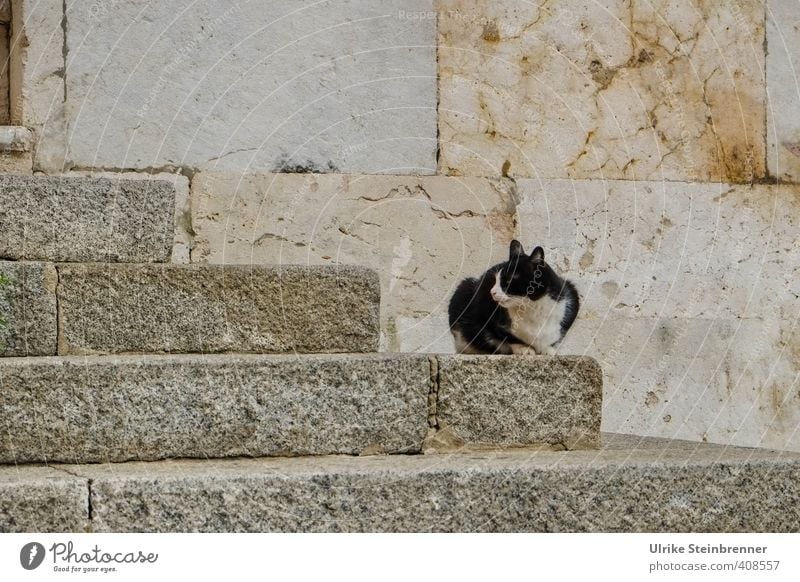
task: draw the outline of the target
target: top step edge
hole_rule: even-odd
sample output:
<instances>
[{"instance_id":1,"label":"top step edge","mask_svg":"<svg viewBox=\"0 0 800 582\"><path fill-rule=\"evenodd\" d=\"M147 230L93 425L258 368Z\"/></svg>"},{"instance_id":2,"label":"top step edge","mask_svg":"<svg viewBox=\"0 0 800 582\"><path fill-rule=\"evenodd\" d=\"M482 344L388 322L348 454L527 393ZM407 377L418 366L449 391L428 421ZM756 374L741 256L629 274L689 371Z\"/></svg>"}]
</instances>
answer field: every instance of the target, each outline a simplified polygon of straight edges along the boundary
<instances>
[{"instance_id":1,"label":"top step edge","mask_svg":"<svg viewBox=\"0 0 800 582\"><path fill-rule=\"evenodd\" d=\"M0 180L0 255L5 260L64 262L168 263L171 259L175 228L176 190L174 183L163 179L135 179L68 176L31 176L1 175Z\"/></svg>"}]
</instances>

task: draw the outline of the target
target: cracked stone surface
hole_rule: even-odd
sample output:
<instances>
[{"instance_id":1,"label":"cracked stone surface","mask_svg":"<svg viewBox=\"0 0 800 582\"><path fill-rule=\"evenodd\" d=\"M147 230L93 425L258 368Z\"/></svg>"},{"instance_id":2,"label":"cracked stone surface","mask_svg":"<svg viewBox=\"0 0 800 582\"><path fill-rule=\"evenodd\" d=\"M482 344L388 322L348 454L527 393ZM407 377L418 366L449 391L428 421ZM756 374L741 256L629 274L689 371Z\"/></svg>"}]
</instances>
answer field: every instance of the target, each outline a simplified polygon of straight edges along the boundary
<instances>
[{"instance_id":1,"label":"cracked stone surface","mask_svg":"<svg viewBox=\"0 0 800 582\"><path fill-rule=\"evenodd\" d=\"M210 458L227 457L418 452L427 431L430 370L427 356L400 355L294 356L216 355L146 356L56 358L7 358L0 361L0 463L63 462L90 463L189 457Z\"/></svg>"},{"instance_id":2,"label":"cracked stone surface","mask_svg":"<svg viewBox=\"0 0 800 582\"><path fill-rule=\"evenodd\" d=\"M512 181L500 179L471 179L428 177L273 174L200 173L192 181L193 262L253 264L275 263L326 264L363 264L380 272L381 284L383 348L394 351L432 351L453 349L447 324L441 325L452 290L462 277L480 275L488 267L507 258L508 244L513 235L516 195Z\"/></svg>"},{"instance_id":3,"label":"cracked stone surface","mask_svg":"<svg viewBox=\"0 0 800 582\"><path fill-rule=\"evenodd\" d=\"M53 38L48 55L61 60L63 86L37 83L25 87L34 93L46 93L56 110L62 110L69 127L67 163L78 168L134 169L186 166L197 169L256 170L272 171L282 167L302 171L425 174L435 173L437 142L436 19L414 17L433 10L433 0L353 0L316 2L313 6L302 0L222 3L210 0L178 0L162 5L143 0L99 3L67 2L66 41L62 58L61 25L62 0L42 12L58 14L58 28L39 32ZM62 160L38 162L49 169L61 169Z\"/></svg>"},{"instance_id":4,"label":"cracked stone surface","mask_svg":"<svg viewBox=\"0 0 800 582\"><path fill-rule=\"evenodd\" d=\"M768 166L770 175L782 181L800 182L800 58L800 7L797 3L778 0L767 0L767 75L768 107L767 118L768 150Z\"/></svg>"},{"instance_id":5,"label":"cracked stone surface","mask_svg":"<svg viewBox=\"0 0 800 582\"><path fill-rule=\"evenodd\" d=\"M590 358L562 358L515 356L439 356L438 369L439 385L436 415L440 429L446 430L459 441L472 445L490 444L495 447L507 447L541 444L556 445L567 448L595 448L599 445L603 378L601 368Z\"/></svg>"},{"instance_id":6,"label":"cracked stone surface","mask_svg":"<svg viewBox=\"0 0 800 582\"><path fill-rule=\"evenodd\" d=\"M453 175L499 175L503 168L520 177L752 182L765 176L764 6L760 0L747 0L732 7L708 1L658 0L651 2L603 1L602 6L583 0L535 3L512 0L446 0L440 4L439 41L441 172Z\"/></svg>"},{"instance_id":7,"label":"cracked stone surface","mask_svg":"<svg viewBox=\"0 0 800 582\"><path fill-rule=\"evenodd\" d=\"M84 177L0 176L0 258L16 260L33 260L75 262L167 262L170 258L174 239L175 187L164 180L114 180Z\"/></svg>"},{"instance_id":8,"label":"cracked stone surface","mask_svg":"<svg viewBox=\"0 0 800 582\"><path fill-rule=\"evenodd\" d=\"M42 356L55 355L57 339L57 301L56 297L57 275L55 266L43 263L0 261L0 356Z\"/></svg>"},{"instance_id":9,"label":"cracked stone surface","mask_svg":"<svg viewBox=\"0 0 800 582\"><path fill-rule=\"evenodd\" d=\"M185 353L247 352L264 353L301 352L373 352L378 348L380 291L377 274L367 268L343 266L317 267L309 266L136 265L96 264L59 264L59 355L74 355L100 353L160 352Z\"/></svg>"},{"instance_id":10,"label":"cracked stone surface","mask_svg":"<svg viewBox=\"0 0 800 582\"><path fill-rule=\"evenodd\" d=\"M93 531L242 531L425 531L748 532L788 532L800 530L800 463L796 455L759 450L707 446L693 443L668 443L637 440L624 446L617 442L600 451L514 451L443 455L206 461L174 461L69 467L70 471L92 480Z\"/></svg>"},{"instance_id":11,"label":"cracked stone surface","mask_svg":"<svg viewBox=\"0 0 800 582\"><path fill-rule=\"evenodd\" d=\"M800 227L797 217L799 192L796 186L534 180L518 180L520 233L523 241L544 245L550 261L576 283L583 302L579 319L568 333L558 353L590 355L599 361L605 374L603 430L793 450L800 450L800 395L796 386L800 357L797 317L800 307Z\"/></svg>"}]
</instances>

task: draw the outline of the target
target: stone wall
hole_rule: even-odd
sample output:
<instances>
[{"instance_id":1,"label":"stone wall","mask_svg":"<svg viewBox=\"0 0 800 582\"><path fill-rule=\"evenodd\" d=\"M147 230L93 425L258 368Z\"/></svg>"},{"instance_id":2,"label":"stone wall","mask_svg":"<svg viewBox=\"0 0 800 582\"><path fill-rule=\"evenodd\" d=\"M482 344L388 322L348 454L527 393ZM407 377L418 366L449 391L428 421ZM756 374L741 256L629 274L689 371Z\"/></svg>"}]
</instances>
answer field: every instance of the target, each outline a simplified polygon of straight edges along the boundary
<instances>
[{"instance_id":1,"label":"stone wall","mask_svg":"<svg viewBox=\"0 0 800 582\"><path fill-rule=\"evenodd\" d=\"M448 298L458 280L503 259L511 237L544 246L553 263L577 282L584 310L561 351L598 357L606 374L603 430L800 450L800 342L796 325L800 304L800 184L800 6L790 0L454 0L283 2L191 2L16 0L14 14L11 102L13 118L34 131L32 166L36 172L169 177L180 190L173 262L355 264L369 265L381 272L383 350L452 352L445 314Z\"/></svg>"}]
</instances>

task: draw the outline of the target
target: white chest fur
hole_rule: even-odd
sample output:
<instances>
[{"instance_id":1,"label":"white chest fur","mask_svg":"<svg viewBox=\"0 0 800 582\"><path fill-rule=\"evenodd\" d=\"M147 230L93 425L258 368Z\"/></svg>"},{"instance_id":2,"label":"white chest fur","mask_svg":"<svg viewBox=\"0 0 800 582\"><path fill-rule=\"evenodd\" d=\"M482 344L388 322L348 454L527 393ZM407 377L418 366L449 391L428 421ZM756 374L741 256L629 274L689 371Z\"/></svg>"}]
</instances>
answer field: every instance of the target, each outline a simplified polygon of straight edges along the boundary
<instances>
[{"instance_id":1,"label":"white chest fur","mask_svg":"<svg viewBox=\"0 0 800 582\"><path fill-rule=\"evenodd\" d=\"M561 323L565 315L566 307L566 301L556 302L547 295L535 301L531 300L526 297L510 296L503 291L501 285L500 272L495 275L495 284L491 290L491 296L499 304L508 310L511 321L511 330L514 336L533 347L538 354L553 354L556 350L551 346L561 339Z\"/></svg>"},{"instance_id":2,"label":"white chest fur","mask_svg":"<svg viewBox=\"0 0 800 582\"><path fill-rule=\"evenodd\" d=\"M534 301L525 298L515 301L507 307L511 321L511 331L517 337L535 348L538 354L553 353L552 345L561 339L561 323L565 314L566 302L557 302L546 296Z\"/></svg>"}]
</instances>

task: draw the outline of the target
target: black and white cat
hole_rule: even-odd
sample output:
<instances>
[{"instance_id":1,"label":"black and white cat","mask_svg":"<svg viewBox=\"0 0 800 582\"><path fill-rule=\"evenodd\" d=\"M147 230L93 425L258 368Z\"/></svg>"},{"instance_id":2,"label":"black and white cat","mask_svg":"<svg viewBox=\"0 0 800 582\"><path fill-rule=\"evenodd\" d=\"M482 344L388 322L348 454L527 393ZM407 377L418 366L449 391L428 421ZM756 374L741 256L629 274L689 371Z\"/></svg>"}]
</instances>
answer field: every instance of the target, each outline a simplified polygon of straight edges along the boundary
<instances>
[{"instance_id":1,"label":"black and white cat","mask_svg":"<svg viewBox=\"0 0 800 582\"><path fill-rule=\"evenodd\" d=\"M449 321L457 352L465 354L554 354L556 345L560 342L576 318L579 307L579 297L574 284L560 277L545 261L543 248L537 246L530 256L526 255L520 242L515 240L511 242L509 260L491 268L479 279L467 278L459 284L449 304Z\"/></svg>"}]
</instances>

